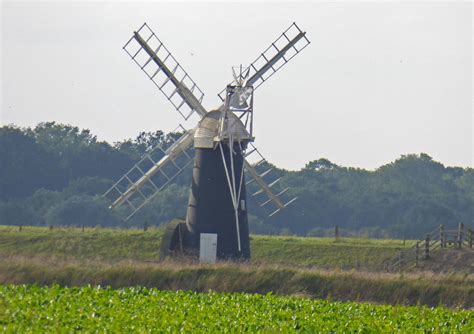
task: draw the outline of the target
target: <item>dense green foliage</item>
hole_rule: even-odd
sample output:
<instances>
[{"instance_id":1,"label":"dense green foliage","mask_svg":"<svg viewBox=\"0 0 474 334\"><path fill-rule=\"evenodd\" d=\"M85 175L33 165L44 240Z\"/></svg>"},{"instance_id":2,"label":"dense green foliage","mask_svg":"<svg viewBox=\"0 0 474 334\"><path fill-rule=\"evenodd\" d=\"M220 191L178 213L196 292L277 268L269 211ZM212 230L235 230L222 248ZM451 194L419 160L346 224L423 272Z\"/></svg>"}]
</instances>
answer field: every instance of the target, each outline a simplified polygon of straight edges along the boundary
<instances>
[{"instance_id":1,"label":"dense green foliage","mask_svg":"<svg viewBox=\"0 0 474 334\"><path fill-rule=\"evenodd\" d=\"M440 307L435 308L377 305L358 303L336 302L290 297L283 297L270 294L264 295L218 293L212 292L204 294L183 291L173 292L138 287L115 290L108 288L85 287L75 288L24 286L0 286L0 326L5 332L50 331L136 332L221 332L293 332L297 331L316 332L371 332L450 333L454 332L471 333L474 329L474 312L465 310L451 310Z\"/></svg>"},{"instance_id":2,"label":"dense green foliage","mask_svg":"<svg viewBox=\"0 0 474 334\"><path fill-rule=\"evenodd\" d=\"M418 237L432 230L441 223L452 228L460 221L470 225L474 216L474 168L445 167L424 153L417 155L407 155L374 171L338 166L323 158L311 161L299 171L288 171L275 168L276 172L291 189L298 200L282 213L267 221L264 211L254 202L249 203L251 229L254 233L289 234L324 236L333 233L334 226L338 224L343 235L361 235L375 237ZM112 183L131 167L133 163L157 144L167 147L178 134L165 134L159 130L153 133L142 133L136 138L112 144L98 141L89 131L52 122L40 124L34 128L22 129L11 126L0 127L0 216L2 224L21 225L66 225L107 226L120 224L122 211L112 212L106 210L107 204L99 198ZM126 226L160 225L174 218L184 217L191 174L188 170L133 218ZM85 212L81 217L75 217L79 212Z\"/></svg>"}]
</instances>

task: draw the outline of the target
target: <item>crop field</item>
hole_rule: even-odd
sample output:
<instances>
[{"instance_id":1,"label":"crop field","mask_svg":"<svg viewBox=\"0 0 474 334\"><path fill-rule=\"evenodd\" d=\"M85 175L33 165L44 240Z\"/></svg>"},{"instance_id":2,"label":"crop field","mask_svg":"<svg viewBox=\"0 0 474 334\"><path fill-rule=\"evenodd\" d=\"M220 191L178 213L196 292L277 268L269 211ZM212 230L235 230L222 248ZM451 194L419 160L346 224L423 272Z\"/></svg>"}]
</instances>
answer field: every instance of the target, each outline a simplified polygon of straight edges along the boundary
<instances>
[{"instance_id":1,"label":"crop field","mask_svg":"<svg viewBox=\"0 0 474 334\"><path fill-rule=\"evenodd\" d=\"M179 331L190 332L292 332L296 331L317 332L353 332L470 333L474 332L474 311L446 309L442 307L430 308L422 306L394 306L347 302L337 302L296 297L284 297L271 294L262 295L239 293L201 293L181 291L174 292L136 287L117 289L94 287L66 288L55 285L51 287L40 287L33 285L2 285L0 289L0 330L13 333L22 332L68 332L80 330L85 331L132 332L175 332Z\"/></svg>"}]
</instances>

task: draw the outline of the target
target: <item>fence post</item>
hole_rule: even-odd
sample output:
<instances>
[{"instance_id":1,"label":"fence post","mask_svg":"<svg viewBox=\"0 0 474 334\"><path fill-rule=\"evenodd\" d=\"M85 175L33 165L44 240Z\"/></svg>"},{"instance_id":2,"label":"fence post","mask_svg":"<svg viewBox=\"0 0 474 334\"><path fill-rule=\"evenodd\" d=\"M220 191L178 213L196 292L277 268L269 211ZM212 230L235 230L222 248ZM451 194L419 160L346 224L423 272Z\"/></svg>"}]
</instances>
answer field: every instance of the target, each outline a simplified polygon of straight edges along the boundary
<instances>
[{"instance_id":1,"label":"fence post","mask_svg":"<svg viewBox=\"0 0 474 334\"><path fill-rule=\"evenodd\" d=\"M145 221L143 226L143 230L146 231L148 230L148 221Z\"/></svg>"},{"instance_id":2,"label":"fence post","mask_svg":"<svg viewBox=\"0 0 474 334\"><path fill-rule=\"evenodd\" d=\"M439 227L440 232L440 246L441 248L445 248L446 246L446 241L444 225L441 224Z\"/></svg>"},{"instance_id":3,"label":"fence post","mask_svg":"<svg viewBox=\"0 0 474 334\"><path fill-rule=\"evenodd\" d=\"M457 245L460 250L462 248L463 236L464 225L463 223L459 223L458 228Z\"/></svg>"},{"instance_id":4,"label":"fence post","mask_svg":"<svg viewBox=\"0 0 474 334\"><path fill-rule=\"evenodd\" d=\"M429 258L429 254L430 238L430 234L427 234L425 240L425 253L424 258L427 259Z\"/></svg>"},{"instance_id":5,"label":"fence post","mask_svg":"<svg viewBox=\"0 0 474 334\"><path fill-rule=\"evenodd\" d=\"M417 242L415 246L415 267L418 267L419 253L419 242Z\"/></svg>"},{"instance_id":6,"label":"fence post","mask_svg":"<svg viewBox=\"0 0 474 334\"><path fill-rule=\"evenodd\" d=\"M339 228L337 224L335 227L335 238L337 242L339 239Z\"/></svg>"},{"instance_id":7,"label":"fence post","mask_svg":"<svg viewBox=\"0 0 474 334\"><path fill-rule=\"evenodd\" d=\"M473 244L474 230L468 229L469 233L469 246L472 250L473 247Z\"/></svg>"},{"instance_id":8,"label":"fence post","mask_svg":"<svg viewBox=\"0 0 474 334\"><path fill-rule=\"evenodd\" d=\"M19 230L21 233L22 229L22 225L19 225Z\"/></svg>"}]
</instances>

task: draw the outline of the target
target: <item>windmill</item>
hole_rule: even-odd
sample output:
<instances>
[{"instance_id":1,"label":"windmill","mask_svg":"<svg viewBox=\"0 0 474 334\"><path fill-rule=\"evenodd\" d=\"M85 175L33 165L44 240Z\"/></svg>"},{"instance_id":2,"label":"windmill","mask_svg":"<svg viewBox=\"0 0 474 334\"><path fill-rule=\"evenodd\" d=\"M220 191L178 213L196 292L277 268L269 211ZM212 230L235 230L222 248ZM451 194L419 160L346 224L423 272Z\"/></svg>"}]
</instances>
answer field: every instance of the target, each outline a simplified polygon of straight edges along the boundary
<instances>
[{"instance_id":1,"label":"windmill","mask_svg":"<svg viewBox=\"0 0 474 334\"><path fill-rule=\"evenodd\" d=\"M288 188L278 187L280 179L268 179L272 169L260 172L259 168L267 162L253 144L253 105L254 91L310 43L302 30L294 23L287 29L247 68L233 69L233 81L218 94L222 104L209 112L202 105L204 94L197 85L171 54L154 32L145 23L130 38L123 49L165 96L185 120L196 114L199 118L198 124L192 129L179 128L182 136L165 149L158 145L139 161L104 194L111 202L110 209L125 206L128 210L125 220L129 219L168 185L193 162L192 182L187 209L186 222L170 226L163 243L167 249L191 253L199 250L202 236L209 234L217 236L217 257L221 259L234 258L250 259L248 219L247 186L259 187L251 196L264 196L261 207L274 207L268 212L271 217L297 198L287 198Z\"/></svg>"}]
</instances>

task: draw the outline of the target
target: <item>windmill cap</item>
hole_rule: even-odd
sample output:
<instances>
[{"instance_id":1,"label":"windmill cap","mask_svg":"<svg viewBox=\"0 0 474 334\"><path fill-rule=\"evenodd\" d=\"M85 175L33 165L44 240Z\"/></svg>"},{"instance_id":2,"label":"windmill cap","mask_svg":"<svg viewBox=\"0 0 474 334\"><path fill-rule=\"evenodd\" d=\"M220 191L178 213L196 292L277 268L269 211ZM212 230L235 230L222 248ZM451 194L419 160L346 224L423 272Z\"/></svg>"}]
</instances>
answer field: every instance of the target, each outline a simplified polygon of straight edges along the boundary
<instances>
[{"instance_id":1,"label":"windmill cap","mask_svg":"<svg viewBox=\"0 0 474 334\"><path fill-rule=\"evenodd\" d=\"M194 148L215 148L215 142L220 140L219 137L219 121L222 114L220 110L214 110L209 112L203 117L199 123L194 135ZM233 113L229 113L229 119L226 130L232 136L234 140L248 142L253 140L249 135L242 121ZM228 138L227 135L224 139Z\"/></svg>"}]
</instances>

